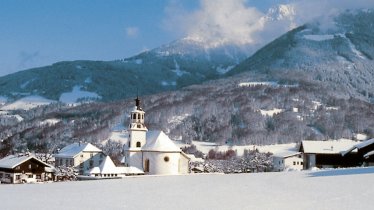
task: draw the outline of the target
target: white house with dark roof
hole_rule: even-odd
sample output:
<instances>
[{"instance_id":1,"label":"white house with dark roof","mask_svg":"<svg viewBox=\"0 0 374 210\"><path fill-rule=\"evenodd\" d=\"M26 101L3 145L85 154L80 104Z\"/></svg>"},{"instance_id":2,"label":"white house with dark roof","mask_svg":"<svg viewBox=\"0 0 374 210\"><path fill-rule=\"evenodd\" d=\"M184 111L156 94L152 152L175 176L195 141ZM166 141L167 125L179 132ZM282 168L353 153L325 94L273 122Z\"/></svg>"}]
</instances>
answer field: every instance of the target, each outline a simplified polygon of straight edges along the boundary
<instances>
[{"instance_id":1,"label":"white house with dark roof","mask_svg":"<svg viewBox=\"0 0 374 210\"><path fill-rule=\"evenodd\" d=\"M144 119L145 113L140 106L140 100L136 97L136 105L130 115L130 122L128 130L129 132L129 139L128 144L124 145L124 161L125 165L135 167L141 170L146 174L169 174L167 175L185 174L189 173L189 163L190 159L180 148L176 146L164 132L160 131L148 131L144 123Z\"/></svg>"},{"instance_id":2,"label":"white house with dark roof","mask_svg":"<svg viewBox=\"0 0 374 210\"><path fill-rule=\"evenodd\" d=\"M54 168L50 165L41 161L32 155L26 154L10 155L0 160L0 183L15 183L36 182L40 182L49 180L53 180L53 176Z\"/></svg>"},{"instance_id":3,"label":"white house with dark roof","mask_svg":"<svg viewBox=\"0 0 374 210\"><path fill-rule=\"evenodd\" d=\"M93 145L89 143L73 143L61 149L58 154L54 154L55 160L55 167L63 166L68 167L73 167L77 169L81 175L87 173L95 167L100 166L104 159L106 155L102 151L102 150Z\"/></svg>"}]
</instances>

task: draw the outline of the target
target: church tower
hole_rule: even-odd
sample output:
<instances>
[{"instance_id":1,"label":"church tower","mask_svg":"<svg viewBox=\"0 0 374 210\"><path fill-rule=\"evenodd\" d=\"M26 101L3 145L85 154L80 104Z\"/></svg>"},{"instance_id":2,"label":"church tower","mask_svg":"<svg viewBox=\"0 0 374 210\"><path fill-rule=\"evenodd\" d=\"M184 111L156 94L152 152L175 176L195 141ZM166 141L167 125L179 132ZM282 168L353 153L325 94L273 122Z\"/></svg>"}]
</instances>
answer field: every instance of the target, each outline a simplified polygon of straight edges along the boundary
<instances>
[{"instance_id":1,"label":"church tower","mask_svg":"<svg viewBox=\"0 0 374 210\"><path fill-rule=\"evenodd\" d=\"M129 134L128 139L128 143L124 146L125 164L127 166L133 166L141 169L143 168L142 159L142 153L141 149L146 143L146 134L148 130L144 123L145 112L143 111L141 107L139 98L137 97L135 100L135 106L130 115L130 121L128 129Z\"/></svg>"},{"instance_id":2,"label":"church tower","mask_svg":"<svg viewBox=\"0 0 374 210\"><path fill-rule=\"evenodd\" d=\"M145 125L144 123L144 119L145 113L140 106L140 101L138 97L134 100L136 105L132 111L130 116L129 133L129 143L128 147L133 149L140 148L145 145L146 141L146 134L148 130Z\"/></svg>"}]
</instances>

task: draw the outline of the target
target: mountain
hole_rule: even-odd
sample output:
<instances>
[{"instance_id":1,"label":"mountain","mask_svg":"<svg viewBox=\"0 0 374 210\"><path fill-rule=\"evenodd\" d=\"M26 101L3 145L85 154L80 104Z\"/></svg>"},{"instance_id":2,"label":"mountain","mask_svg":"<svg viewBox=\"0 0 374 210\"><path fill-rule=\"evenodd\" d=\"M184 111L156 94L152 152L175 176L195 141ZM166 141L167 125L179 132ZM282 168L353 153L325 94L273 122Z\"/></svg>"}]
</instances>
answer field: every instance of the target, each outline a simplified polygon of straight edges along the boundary
<instances>
[{"instance_id":1,"label":"mountain","mask_svg":"<svg viewBox=\"0 0 374 210\"><path fill-rule=\"evenodd\" d=\"M253 55L226 73L221 78L183 87L178 90L146 95L141 97L143 108L146 113L146 122L148 129L161 129L173 139L188 142L196 140L213 142L230 145L253 144L257 145L296 142L307 139L315 140L347 138L351 139L374 138L374 111L372 82L373 77L374 39L373 34L374 11L368 10L343 13L335 18L335 23L329 27L320 22L309 23L288 32L262 48ZM53 149L56 144L60 146L77 139L103 145L110 154L119 154L121 146L108 140L112 128L119 124L128 125L128 112L135 106L133 100L125 100L108 103L98 103L84 104L74 107L52 104L46 107L37 107L28 111L22 110L9 111L9 114L21 116L22 122L12 120L13 125L0 127L0 156L15 150ZM195 47L191 43L202 46L197 40L184 39L128 59L110 62L88 62L83 67L79 61L68 63L75 72L89 72L79 76L82 83L76 83L77 78L62 74L65 80L74 82L65 92L75 85L104 84L116 86L106 78L107 74L97 74L97 77L89 77L95 66L108 65L107 72L118 72L110 66L132 66L132 70L122 69L134 75L123 81L134 85L141 84L142 92L155 85L150 81L155 81L167 90L171 81L176 81L175 89L183 76L203 75L207 78L214 78L218 76L206 76L213 72L217 75L217 65L208 65L208 60L215 58L213 51ZM123 96L135 89L118 90L112 91L108 88L104 90ZM86 89L103 97L111 98L98 90ZM222 65L228 58L233 64L235 59L228 56L221 60ZM155 68L157 73L149 74L147 66ZM15 85L28 87L24 80ZM50 70L51 77L60 71ZM208 67L212 67L209 72L202 71ZM170 64L168 68L161 68L166 63ZM237 56L232 49L229 54ZM66 68L61 68L61 73L66 72ZM58 123L49 125L50 121ZM62 94L55 94L57 98ZM36 71L32 70L23 73Z\"/></svg>"},{"instance_id":2,"label":"mountain","mask_svg":"<svg viewBox=\"0 0 374 210\"><path fill-rule=\"evenodd\" d=\"M64 101L63 94L75 93L80 91L86 93L78 97L74 98L80 100L93 100L110 101L117 100L134 96L138 92L145 95L157 93L162 91L175 90L193 84L200 83L207 80L218 78L231 69L237 64L248 56L249 51L247 46L240 47L232 45L223 45L211 47L206 47L202 41L189 38L185 38L129 58L113 61L70 61L61 62L48 66L26 70L5 76L0 78L0 95L7 98L11 101L30 95L36 95L44 97L48 99Z\"/></svg>"},{"instance_id":3,"label":"mountain","mask_svg":"<svg viewBox=\"0 0 374 210\"><path fill-rule=\"evenodd\" d=\"M374 10L362 10L360 11L347 11L334 18L334 24L329 26L324 25L325 23L316 21L297 28L281 36L258 51L253 55L234 68L228 75L234 75L239 73L248 71L257 73L267 75L268 79L281 80L284 82L291 82L295 80L292 75L302 73L311 80L321 81L327 83L337 89L342 89L347 95L360 98L365 100L374 101L374 83L372 82L374 78L373 66L374 50Z\"/></svg>"}]
</instances>

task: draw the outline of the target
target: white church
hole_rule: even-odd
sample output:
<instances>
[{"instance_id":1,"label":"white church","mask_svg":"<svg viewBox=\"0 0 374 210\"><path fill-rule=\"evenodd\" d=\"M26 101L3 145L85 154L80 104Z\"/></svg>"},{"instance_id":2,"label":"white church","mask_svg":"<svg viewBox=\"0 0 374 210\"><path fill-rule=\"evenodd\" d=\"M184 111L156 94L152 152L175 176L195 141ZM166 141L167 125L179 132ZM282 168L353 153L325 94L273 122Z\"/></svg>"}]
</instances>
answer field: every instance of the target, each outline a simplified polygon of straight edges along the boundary
<instances>
[{"instance_id":1,"label":"white church","mask_svg":"<svg viewBox=\"0 0 374 210\"><path fill-rule=\"evenodd\" d=\"M146 174L153 175L170 175L185 174L189 173L189 164L190 158L178 147L177 147L163 131L148 131L144 123L145 113L140 106L140 101L138 97L135 99L136 105L131 112L128 130L129 134L129 139L128 144L124 145L124 165L130 167L135 167L141 170Z\"/></svg>"}]
</instances>

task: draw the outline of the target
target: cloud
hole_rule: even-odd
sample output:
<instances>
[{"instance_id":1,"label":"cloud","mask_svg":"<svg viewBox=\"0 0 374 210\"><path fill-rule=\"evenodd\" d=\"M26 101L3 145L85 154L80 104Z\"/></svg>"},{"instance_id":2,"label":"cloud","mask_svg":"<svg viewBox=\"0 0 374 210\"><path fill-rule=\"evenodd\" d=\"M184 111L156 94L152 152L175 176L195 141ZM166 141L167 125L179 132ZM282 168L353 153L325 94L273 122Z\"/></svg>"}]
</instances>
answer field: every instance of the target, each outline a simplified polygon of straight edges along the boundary
<instances>
[{"instance_id":1,"label":"cloud","mask_svg":"<svg viewBox=\"0 0 374 210\"><path fill-rule=\"evenodd\" d=\"M168 16L166 23L167 28L181 32L188 37L201 40L211 45L217 45L228 42L232 43L243 44L253 43L256 39L255 32L261 30L263 27L262 17L263 15L260 11L253 7L247 7L245 4L245 0L233 0L229 1L225 0L200 0L200 9L190 12L185 11L175 0L165 9Z\"/></svg>"},{"instance_id":2,"label":"cloud","mask_svg":"<svg viewBox=\"0 0 374 210\"><path fill-rule=\"evenodd\" d=\"M331 27L334 23L332 17L342 11L350 9L374 8L374 0L312 0L305 0L283 1L288 3L282 6L276 5L272 5L268 12L262 12L253 5L254 1L238 0L201 0L198 8L194 10L190 11L184 8L180 1L172 0L165 9L166 17L163 23L166 29L173 32L177 35L187 37L205 42L208 46L214 46L226 43L254 45L260 46L268 42L293 28L317 19L327 27ZM257 4L262 4L258 1Z\"/></svg>"},{"instance_id":3,"label":"cloud","mask_svg":"<svg viewBox=\"0 0 374 210\"><path fill-rule=\"evenodd\" d=\"M134 38L138 36L139 30L137 27L127 27L126 30L126 35L131 38Z\"/></svg>"}]
</instances>

